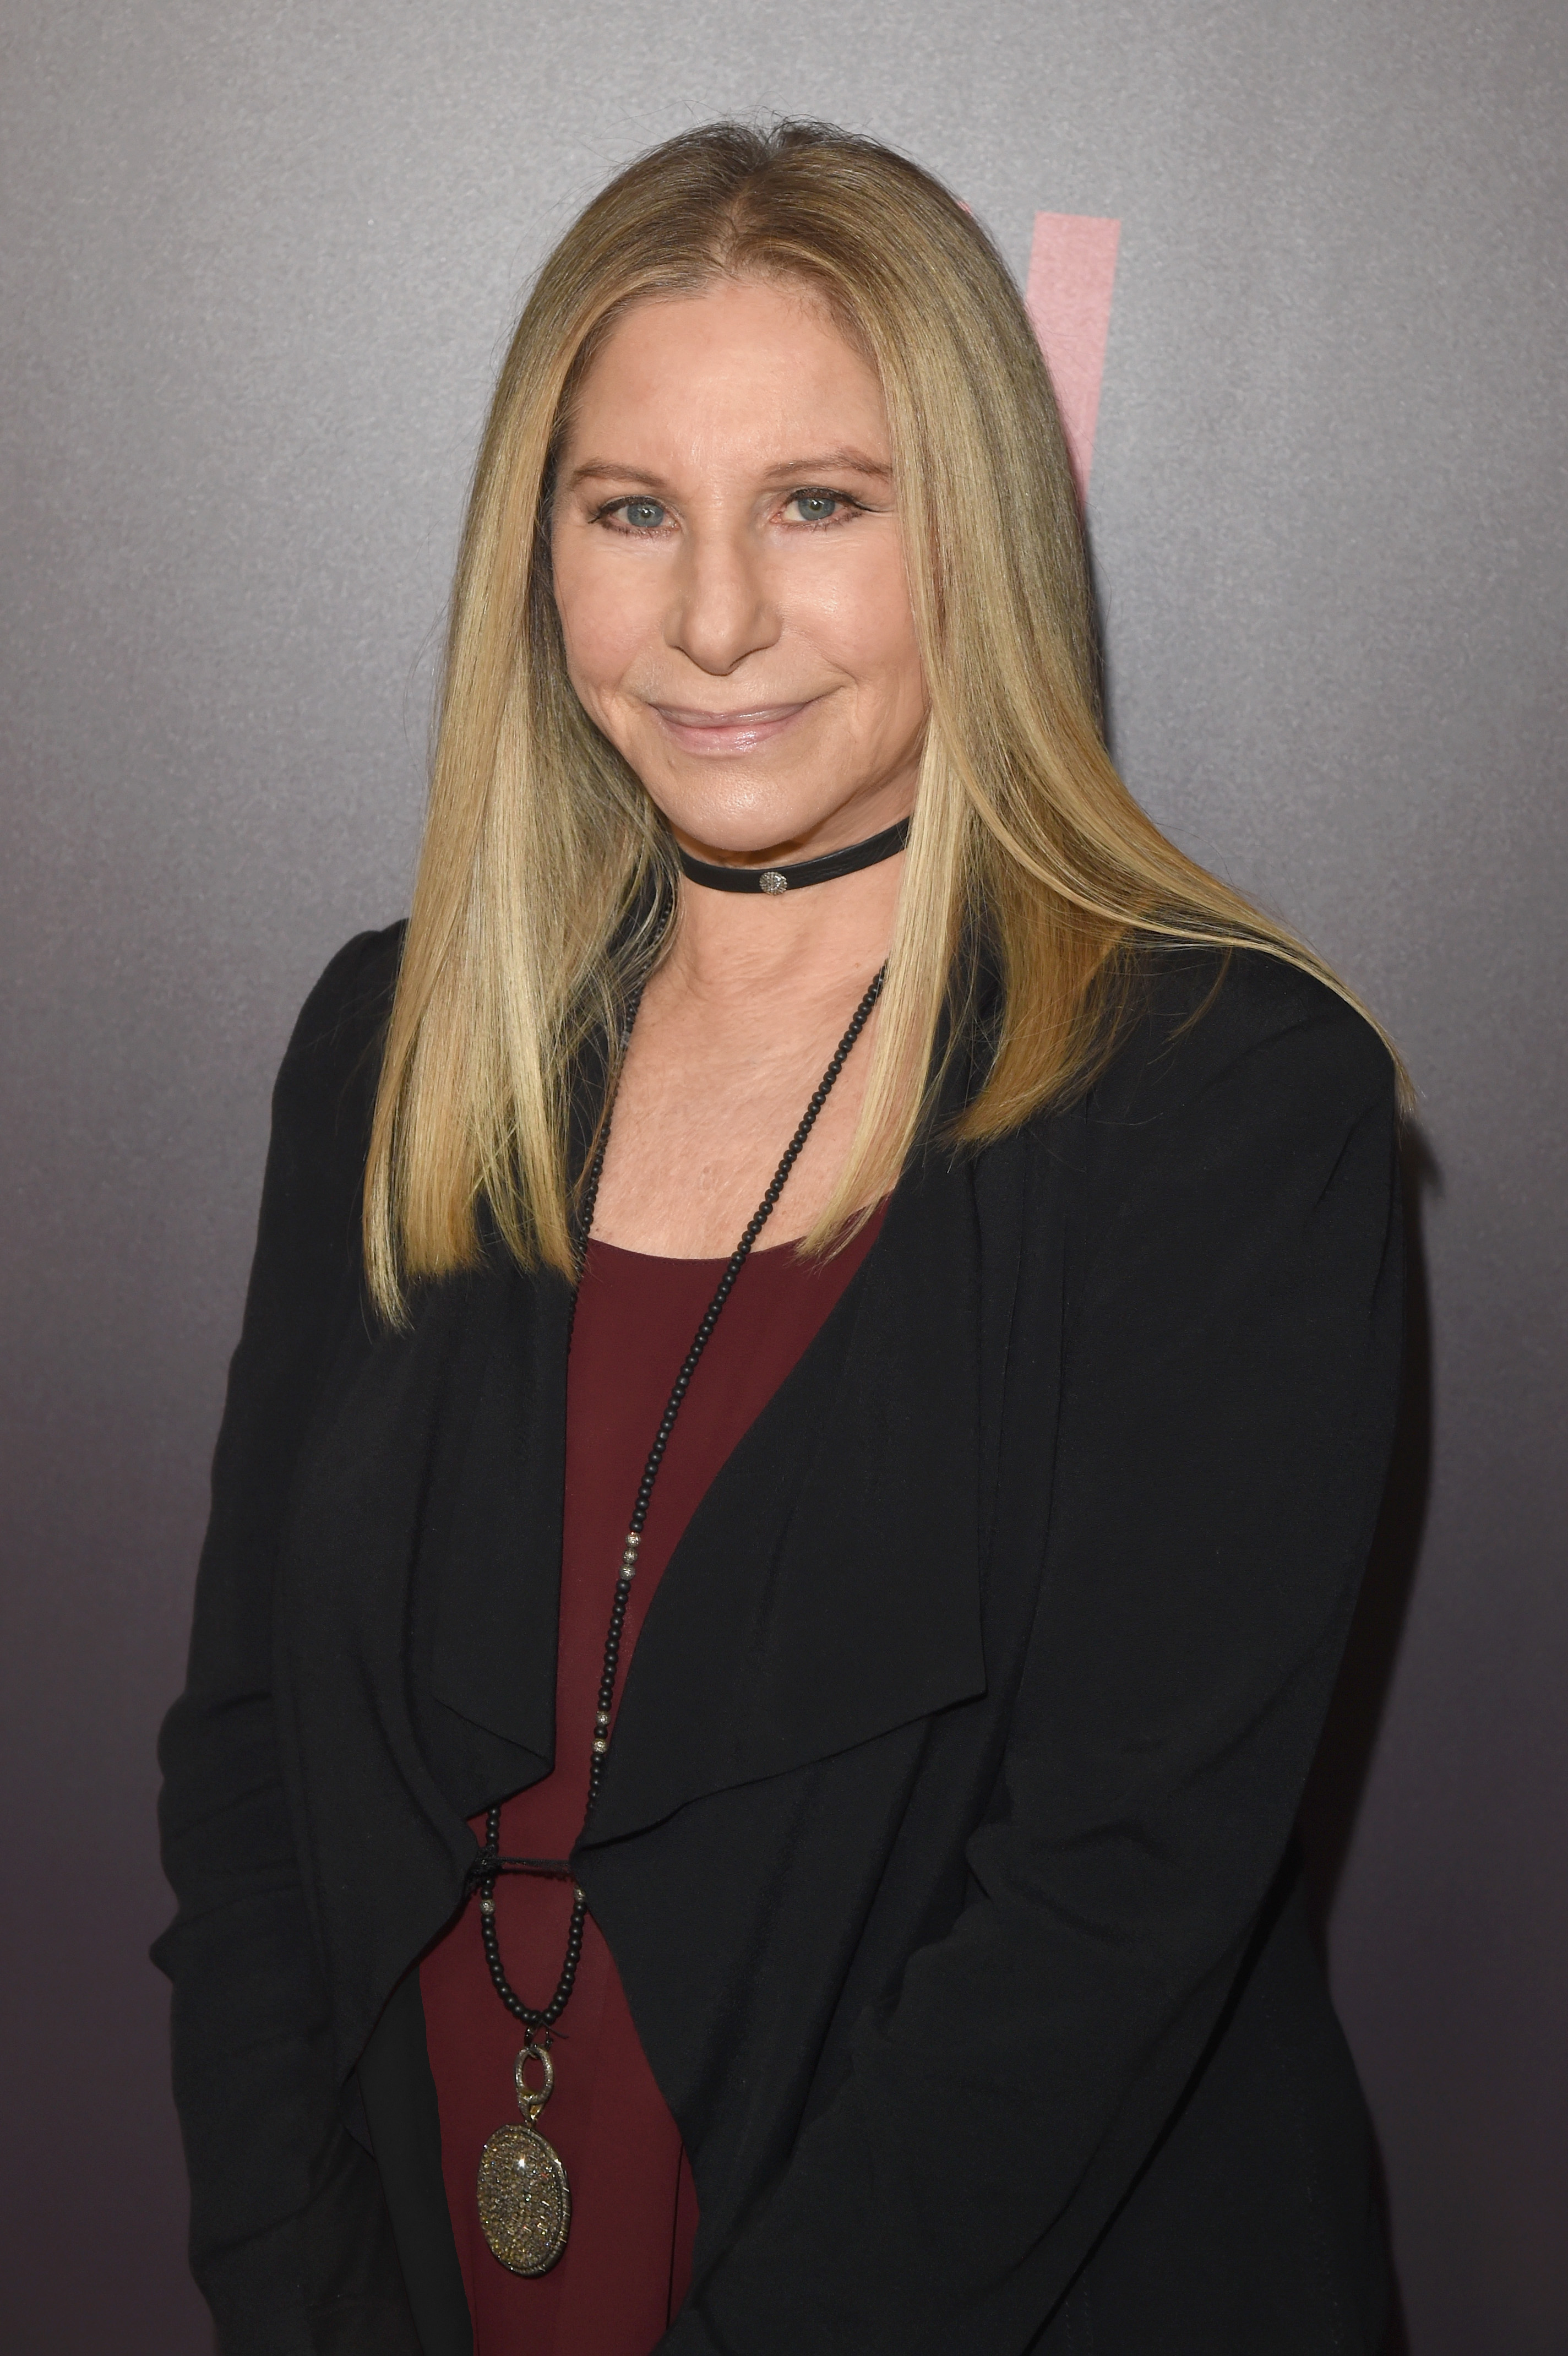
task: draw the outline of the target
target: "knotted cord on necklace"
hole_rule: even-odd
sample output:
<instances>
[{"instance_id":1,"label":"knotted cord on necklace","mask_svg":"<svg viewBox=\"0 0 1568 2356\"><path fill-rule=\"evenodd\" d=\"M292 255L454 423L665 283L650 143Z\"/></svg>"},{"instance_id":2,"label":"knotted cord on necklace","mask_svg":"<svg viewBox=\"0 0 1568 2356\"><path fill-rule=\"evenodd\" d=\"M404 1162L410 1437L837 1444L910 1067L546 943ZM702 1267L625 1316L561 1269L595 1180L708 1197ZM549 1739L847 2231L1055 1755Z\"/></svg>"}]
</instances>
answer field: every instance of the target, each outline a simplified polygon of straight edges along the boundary
<instances>
[{"instance_id":1,"label":"knotted cord on necklace","mask_svg":"<svg viewBox=\"0 0 1568 2356\"><path fill-rule=\"evenodd\" d=\"M598 1692L582 1831L591 1824L608 1756L617 1676L626 1612L654 1489L682 1402L727 1301L881 993L886 967L876 973L849 1023L752 1216L727 1263L675 1380L641 1474L615 1584ZM496 1802L487 1812L485 1844L468 1869L464 1890L479 1890L481 1934L492 1981L504 2005L532 2032L549 2031L570 2000L581 1953L587 1902L582 1890L574 1884L565 1957L554 1993L542 2008L528 2007L513 1987L502 1965L496 1915L495 1880L505 1872L572 1880L571 1859L504 1858L499 1850L501 1805ZM611 1126L606 1117L585 1182L575 1238L573 1311L582 1275ZM634 1003L622 1041L623 1056L636 1009Z\"/></svg>"}]
</instances>

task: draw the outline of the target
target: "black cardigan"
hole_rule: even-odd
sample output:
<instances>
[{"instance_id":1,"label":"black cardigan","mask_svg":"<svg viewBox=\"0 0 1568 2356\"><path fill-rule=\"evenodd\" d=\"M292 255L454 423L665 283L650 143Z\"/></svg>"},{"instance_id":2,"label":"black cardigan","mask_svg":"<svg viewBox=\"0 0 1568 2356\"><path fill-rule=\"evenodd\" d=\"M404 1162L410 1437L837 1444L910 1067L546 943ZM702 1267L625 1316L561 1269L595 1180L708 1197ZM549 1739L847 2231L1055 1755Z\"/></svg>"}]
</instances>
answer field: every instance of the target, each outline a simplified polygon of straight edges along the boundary
<instances>
[{"instance_id":1,"label":"black cardigan","mask_svg":"<svg viewBox=\"0 0 1568 2356\"><path fill-rule=\"evenodd\" d=\"M597 1816L576 1865L693 2164L701 2212L693 2294L659 2356L981 2356L1091 2349L1099 2356L1307 2356L1377 2346L1386 2290L1360 2091L1304 1927L1290 1838L1373 1527L1397 1401L1401 1294L1392 1066L1370 1027L1320 985L1253 954L1150 958L1141 1012L1091 1096L967 1159L932 1151L896 1189L880 1237L815 1343L715 1480L665 1576L632 1665ZM460 1905L473 1814L550 1769L569 1289L502 1260L425 1290L410 1333L380 1331L363 1307L355 1233L368 1109L400 933L351 941L308 1000L280 1075L254 1270L219 1446L187 1688L163 1732L165 1855L180 1909L155 1954L174 1982L175 2072L193 2188L193 2262L229 2356L464 2356L471 2334L441 2188L438 2129L412 1965Z\"/></svg>"}]
</instances>

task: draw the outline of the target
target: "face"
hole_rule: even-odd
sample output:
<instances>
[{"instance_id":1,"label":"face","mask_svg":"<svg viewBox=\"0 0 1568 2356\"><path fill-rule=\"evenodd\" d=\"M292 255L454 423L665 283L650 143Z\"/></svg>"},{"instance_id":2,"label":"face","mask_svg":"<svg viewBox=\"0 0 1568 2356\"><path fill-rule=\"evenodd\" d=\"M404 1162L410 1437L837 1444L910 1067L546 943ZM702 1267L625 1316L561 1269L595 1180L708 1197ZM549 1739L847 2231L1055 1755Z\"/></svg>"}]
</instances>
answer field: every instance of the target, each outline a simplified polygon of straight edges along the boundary
<instances>
[{"instance_id":1,"label":"face","mask_svg":"<svg viewBox=\"0 0 1568 2356\"><path fill-rule=\"evenodd\" d=\"M809 856L844 846L892 823L912 807L926 707L892 492L886 418L877 378L810 293L760 283L722 281L699 295L640 304L620 322L586 373L562 454L551 528L555 591L573 685L592 718L625 757L685 846L707 857Z\"/></svg>"}]
</instances>

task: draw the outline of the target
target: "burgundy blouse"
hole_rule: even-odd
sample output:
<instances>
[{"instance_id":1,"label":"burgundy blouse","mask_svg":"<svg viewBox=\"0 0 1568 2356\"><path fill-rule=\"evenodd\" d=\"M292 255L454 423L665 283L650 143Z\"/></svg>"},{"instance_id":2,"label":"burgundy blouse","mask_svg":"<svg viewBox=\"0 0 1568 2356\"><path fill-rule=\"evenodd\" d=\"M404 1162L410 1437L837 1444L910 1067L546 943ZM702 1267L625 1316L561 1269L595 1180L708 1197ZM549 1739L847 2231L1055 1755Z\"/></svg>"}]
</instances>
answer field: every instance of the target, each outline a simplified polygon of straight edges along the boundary
<instances>
[{"instance_id":1,"label":"burgundy blouse","mask_svg":"<svg viewBox=\"0 0 1568 2356\"><path fill-rule=\"evenodd\" d=\"M491 2254L479 2224L475 2190L481 2147L495 2128L517 2119L512 2072L524 2032L493 1990L472 1905L427 1955L420 1970L429 2053L439 2101L443 2177L479 2356L646 2356L671 2323L688 2290L698 2204L680 2136L651 2075L611 1953L590 1915L573 1994L554 2035L555 2091L538 2125L562 2157L572 2190L571 2228L563 2257L542 2277L516 2276ZM581 1830L605 1626L635 1493L672 1383L724 1263L655 1258L594 1241L589 1246L569 1362L562 1570L553 1772L505 1804L500 1835L503 1854L565 1857ZM727 1302L684 1402L653 1494L620 1654L622 1681L661 1574L711 1479L811 1342L870 1247L880 1215L829 1262L805 1261L788 1246L752 1253ZM546 2003L560 1967L571 1896L569 1883L510 1875L496 1885L501 1952L513 1985L530 2004Z\"/></svg>"}]
</instances>

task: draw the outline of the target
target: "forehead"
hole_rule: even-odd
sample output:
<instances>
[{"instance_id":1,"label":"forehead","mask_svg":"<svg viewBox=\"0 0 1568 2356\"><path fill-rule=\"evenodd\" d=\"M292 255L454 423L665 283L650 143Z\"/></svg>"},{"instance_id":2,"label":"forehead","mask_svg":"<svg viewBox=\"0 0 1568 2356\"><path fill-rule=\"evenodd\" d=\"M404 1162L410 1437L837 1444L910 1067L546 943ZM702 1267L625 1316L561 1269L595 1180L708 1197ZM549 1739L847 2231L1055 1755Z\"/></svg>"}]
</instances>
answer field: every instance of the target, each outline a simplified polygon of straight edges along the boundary
<instances>
[{"instance_id":1,"label":"forehead","mask_svg":"<svg viewBox=\"0 0 1568 2356\"><path fill-rule=\"evenodd\" d=\"M677 449L692 456L767 457L786 443L792 451L853 442L886 455L886 431L880 388L871 365L847 337L825 300L806 285L722 278L696 294L639 302L618 321L586 372L573 404L566 447L574 460L586 450L635 465L656 449L667 459Z\"/></svg>"}]
</instances>

